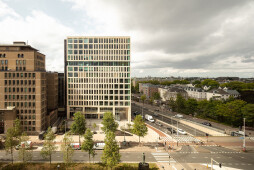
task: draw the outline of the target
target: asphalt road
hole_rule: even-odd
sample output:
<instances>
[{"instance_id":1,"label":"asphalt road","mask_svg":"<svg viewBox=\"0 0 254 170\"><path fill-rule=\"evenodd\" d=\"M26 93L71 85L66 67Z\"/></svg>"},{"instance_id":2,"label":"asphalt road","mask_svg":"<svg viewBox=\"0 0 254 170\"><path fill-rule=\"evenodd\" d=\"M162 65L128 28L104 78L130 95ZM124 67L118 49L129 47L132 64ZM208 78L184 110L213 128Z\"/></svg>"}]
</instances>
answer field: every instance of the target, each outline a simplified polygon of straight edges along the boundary
<instances>
[{"instance_id":1,"label":"asphalt road","mask_svg":"<svg viewBox=\"0 0 254 170\"><path fill-rule=\"evenodd\" d=\"M121 158L122 162L141 162L142 160L142 156L143 152L137 152L139 151L135 152L121 152ZM79 151L75 151L73 156L72 159L75 162L87 162L89 161L88 154L87 152ZM32 161L37 162L44 162L48 160L43 159L40 154L40 151L32 151L33 158ZM62 152L58 151L52 155L52 161L57 162L62 162L63 160L63 156ZM3 161L11 161L11 155L9 154L7 154L7 156L5 151L0 151L0 162ZM149 152L145 152L147 162L156 162L156 161L153 155ZM101 161L102 151L96 151L96 156L94 157L94 161L97 162ZM20 160L18 158L18 151L15 151L14 154L14 160L16 161ZM91 160L92 161L93 161L92 157Z\"/></svg>"},{"instance_id":2,"label":"asphalt road","mask_svg":"<svg viewBox=\"0 0 254 170\"><path fill-rule=\"evenodd\" d=\"M175 160L181 164L186 168L189 169L188 163L210 164L211 162L211 158L220 163L222 163L222 166L235 168L247 170L253 170L254 164L253 159L254 161L254 153L240 153L230 149L222 147L212 146L199 146L199 151L194 148L195 147L189 146L183 146L182 150L179 152L169 154L175 159ZM214 164L216 165L215 161Z\"/></svg>"},{"instance_id":3,"label":"asphalt road","mask_svg":"<svg viewBox=\"0 0 254 170\"><path fill-rule=\"evenodd\" d=\"M167 162L169 159L169 155L186 169L191 169L189 165L194 163L201 164L210 164L212 158L218 162L221 163L223 167L229 167L248 170L252 170L254 165L254 153L240 153L230 149L222 147L212 146L198 146L198 148L193 146L183 146L179 152L168 153L164 152L157 152L155 153L145 152L146 158L146 162ZM142 152L138 151L136 152L121 152L121 158L122 162L138 162L142 161ZM75 151L72 160L75 162L87 162L89 161L87 152ZM40 151L33 151L33 157L32 162L47 162L48 160L43 159L40 155ZM62 153L58 151L52 157L52 162L63 162L63 157ZM11 155L9 154L6 155L5 151L0 151L0 161L11 161ZM102 151L96 151L96 155L94 159L95 162L99 162L102 155ZM14 157L15 161L18 161L18 151L14 151ZM90 161L93 161L92 157Z\"/></svg>"},{"instance_id":4,"label":"asphalt road","mask_svg":"<svg viewBox=\"0 0 254 170\"><path fill-rule=\"evenodd\" d=\"M170 114L161 111L157 112L153 110L145 108L144 107L143 113L145 114L143 115L148 114L153 116L155 120L157 119L167 123L176 127L177 127L177 121L174 120L164 116L162 115L172 116L174 115L168 115ZM205 133L199 130L189 126L179 123L178 124L178 128L182 129L190 134L194 136L205 136ZM132 104L132 117L134 117L133 113L136 111L138 111L138 113L142 114L142 107L135 104ZM167 127L157 127L161 130L167 133L169 133L164 129ZM154 116L154 113L159 113L158 116Z\"/></svg>"}]
</instances>

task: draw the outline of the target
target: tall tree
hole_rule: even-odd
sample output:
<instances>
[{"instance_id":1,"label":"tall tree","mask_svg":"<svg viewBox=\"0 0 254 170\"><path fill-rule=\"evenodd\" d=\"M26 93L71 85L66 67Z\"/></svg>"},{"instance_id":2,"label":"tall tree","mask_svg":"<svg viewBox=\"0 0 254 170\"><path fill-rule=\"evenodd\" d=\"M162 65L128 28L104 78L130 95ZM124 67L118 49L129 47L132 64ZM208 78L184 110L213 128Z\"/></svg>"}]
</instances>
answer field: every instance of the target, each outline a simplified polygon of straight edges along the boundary
<instances>
[{"instance_id":1,"label":"tall tree","mask_svg":"<svg viewBox=\"0 0 254 170\"><path fill-rule=\"evenodd\" d=\"M139 135L139 145L140 143L140 137L145 137L143 136L147 135L148 130L145 124L143 119L142 119L141 115L137 115L134 120L134 123L132 127L133 127L132 129L132 133L137 135L138 137Z\"/></svg>"},{"instance_id":2,"label":"tall tree","mask_svg":"<svg viewBox=\"0 0 254 170\"><path fill-rule=\"evenodd\" d=\"M177 94L176 103L175 101L176 105L176 111L180 113L183 113L185 109L185 100L181 94L179 93Z\"/></svg>"},{"instance_id":3,"label":"tall tree","mask_svg":"<svg viewBox=\"0 0 254 170\"><path fill-rule=\"evenodd\" d=\"M94 148L93 135L93 134L89 128L86 130L85 136L84 134L84 139L81 149L87 152L88 152L89 158L89 164L90 162L90 156L94 154L92 153L95 152L93 146Z\"/></svg>"},{"instance_id":4,"label":"tall tree","mask_svg":"<svg viewBox=\"0 0 254 170\"><path fill-rule=\"evenodd\" d=\"M115 121L113 114L110 112L106 112L105 114L104 112L102 123L103 127L101 129L106 133L108 131L116 132L114 131L116 131L118 127L118 123L116 122Z\"/></svg>"},{"instance_id":5,"label":"tall tree","mask_svg":"<svg viewBox=\"0 0 254 170\"><path fill-rule=\"evenodd\" d=\"M14 128L10 128L7 130L5 142L5 147L6 153L10 153L11 155L12 163L13 165L14 156L13 154L15 147L18 143L18 142L15 138L14 136L15 132Z\"/></svg>"},{"instance_id":6,"label":"tall tree","mask_svg":"<svg viewBox=\"0 0 254 170\"><path fill-rule=\"evenodd\" d=\"M154 92L152 96L155 100L159 100L161 97L160 98L160 93L156 92Z\"/></svg>"},{"instance_id":7,"label":"tall tree","mask_svg":"<svg viewBox=\"0 0 254 170\"><path fill-rule=\"evenodd\" d=\"M188 98L190 99L186 100L185 105L185 112L186 114L190 114L194 115L195 111L196 112L198 104L196 99Z\"/></svg>"},{"instance_id":8,"label":"tall tree","mask_svg":"<svg viewBox=\"0 0 254 170\"><path fill-rule=\"evenodd\" d=\"M61 147L61 150L63 154L63 158L65 165L66 163L67 168L72 161L72 158L74 153L74 149L72 148L71 143L73 143L73 139L71 138L69 133L66 133L64 136Z\"/></svg>"},{"instance_id":9,"label":"tall tree","mask_svg":"<svg viewBox=\"0 0 254 170\"><path fill-rule=\"evenodd\" d=\"M74 115L74 121L71 127L71 131L75 134L78 134L79 136L79 145L80 143L80 137L82 134L83 136L86 130L86 121L84 115L80 112L76 112Z\"/></svg>"},{"instance_id":10,"label":"tall tree","mask_svg":"<svg viewBox=\"0 0 254 170\"><path fill-rule=\"evenodd\" d=\"M103 152L102 159L101 157L103 163L107 166L111 168L118 164L120 161L121 156L119 152L119 147L115 139L115 135L114 132L110 131L108 131L106 135L105 141L104 139L105 144Z\"/></svg>"},{"instance_id":11,"label":"tall tree","mask_svg":"<svg viewBox=\"0 0 254 170\"><path fill-rule=\"evenodd\" d=\"M143 111L144 105L144 103L147 97L145 96L147 95L142 95L140 98L143 103L142 112L142 116L144 117Z\"/></svg>"},{"instance_id":12,"label":"tall tree","mask_svg":"<svg viewBox=\"0 0 254 170\"><path fill-rule=\"evenodd\" d=\"M246 123L249 127L250 126L254 127L254 104L246 104L242 109L243 117L246 118Z\"/></svg>"},{"instance_id":13,"label":"tall tree","mask_svg":"<svg viewBox=\"0 0 254 170\"><path fill-rule=\"evenodd\" d=\"M24 163L28 162L28 161L32 160L32 151L30 150L30 146L26 146L30 144L26 142L29 141L29 138L26 133L22 133L22 136L20 138L20 145L19 149L18 154L19 159Z\"/></svg>"},{"instance_id":14,"label":"tall tree","mask_svg":"<svg viewBox=\"0 0 254 170\"><path fill-rule=\"evenodd\" d=\"M44 139L43 147L40 153L43 158L45 159L49 159L51 165L52 155L52 154L56 152L57 146L55 146L54 142L55 136L51 128L52 127L49 127L46 134L45 135L45 141Z\"/></svg>"},{"instance_id":15,"label":"tall tree","mask_svg":"<svg viewBox=\"0 0 254 170\"><path fill-rule=\"evenodd\" d=\"M173 112L176 111L176 103L172 97L171 97L168 102L169 107L171 108Z\"/></svg>"}]
</instances>

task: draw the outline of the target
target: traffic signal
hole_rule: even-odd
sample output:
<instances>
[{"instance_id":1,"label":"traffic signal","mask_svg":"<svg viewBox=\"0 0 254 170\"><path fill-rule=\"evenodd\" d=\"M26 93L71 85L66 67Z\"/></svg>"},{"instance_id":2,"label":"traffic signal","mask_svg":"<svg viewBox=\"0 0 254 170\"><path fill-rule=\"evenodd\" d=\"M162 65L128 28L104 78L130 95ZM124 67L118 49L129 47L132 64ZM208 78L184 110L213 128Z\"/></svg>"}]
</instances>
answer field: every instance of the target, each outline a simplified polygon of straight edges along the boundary
<instances>
[{"instance_id":1,"label":"traffic signal","mask_svg":"<svg viewBox=\"0 0 254 170\"><path fill-rule=\"evenodd\" d=\"M219 167L221 168L222 167L222 163L219 163Z\"/></svg>"}]
</instances>

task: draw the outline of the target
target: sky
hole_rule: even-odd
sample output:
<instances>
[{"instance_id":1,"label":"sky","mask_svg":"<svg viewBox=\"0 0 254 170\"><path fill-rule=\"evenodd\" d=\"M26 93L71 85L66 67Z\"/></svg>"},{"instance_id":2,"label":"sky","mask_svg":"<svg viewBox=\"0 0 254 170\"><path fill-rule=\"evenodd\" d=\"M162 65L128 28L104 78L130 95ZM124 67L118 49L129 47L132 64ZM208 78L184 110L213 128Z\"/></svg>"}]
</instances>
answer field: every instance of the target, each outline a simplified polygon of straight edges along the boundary
<instances>
[{"instance_id":1,"label":"sky","mask_svg":"<svg viewBox=\"0 0 254 170\"><path fill-rule=\"evenodd\" d=\"M179 76L188 77L217 77L221 76L254 77L254 1L250 0L148 0L0 0L0 44L12 44L13 41L25 41L30 45L40 50L40 52L46 55L46 67L47 71L51 71L64 72L64 39L68 36L131 36L131 77L138 77L152 76L161 77Z\"/></svg>"}]
</instances>

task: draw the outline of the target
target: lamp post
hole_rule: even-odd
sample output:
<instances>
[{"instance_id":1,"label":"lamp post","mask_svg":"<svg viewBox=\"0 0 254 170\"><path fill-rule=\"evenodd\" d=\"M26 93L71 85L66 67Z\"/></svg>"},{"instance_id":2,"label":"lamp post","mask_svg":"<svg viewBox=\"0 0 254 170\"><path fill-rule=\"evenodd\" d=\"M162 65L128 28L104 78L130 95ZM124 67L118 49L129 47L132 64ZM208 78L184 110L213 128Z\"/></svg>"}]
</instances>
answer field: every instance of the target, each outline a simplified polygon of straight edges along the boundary
<instances>
[{"instance_id":1,"label":"lamp post","mask_svg":"<svg viewBox=\"0 0 254 170\"><path fill-rule=\"evenodd\" d=\"M60 168L60 165L58 163L57 168L57 170L61 169Z\"/></svg>"},{"instance_id":2,"label":"lamp post","mask_svg":"<svg viewBox=\"0 0 254 170\"><path fill-rule=\"evenodd\" d=\"M244 132L243 145L243 150L245 153L246 149L245 136L245 119L247 118L243 118L244 122L243 121L244 125Z\"/></svg>"}]
</instances>

